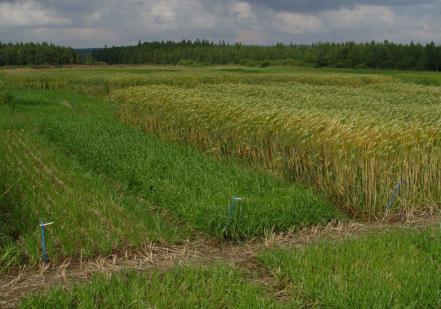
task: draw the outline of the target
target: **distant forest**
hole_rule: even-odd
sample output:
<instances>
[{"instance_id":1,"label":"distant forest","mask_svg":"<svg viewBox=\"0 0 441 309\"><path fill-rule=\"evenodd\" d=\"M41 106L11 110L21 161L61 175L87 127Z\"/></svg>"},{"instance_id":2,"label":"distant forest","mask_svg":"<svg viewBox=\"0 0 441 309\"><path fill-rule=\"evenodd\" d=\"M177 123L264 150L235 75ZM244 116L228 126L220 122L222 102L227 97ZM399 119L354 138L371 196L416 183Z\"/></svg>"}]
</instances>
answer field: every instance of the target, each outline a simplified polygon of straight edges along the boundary
<instances>
[{"instance_id":1,"label":"distant forest","mask_svg":"<svg viewBox=\"0 0 441 309\"><path fill-rule=\"evenodd\" d=\"M153 42L139 43L133 46L107 47L99 49L76 50L45 43L37 44L32 43L0 44L0 65L37 65L92 64L96 63L117 64L153 64L208 65L239 64L251 66L286 65L293 65L323 67L389 69L424 70L439 71L441 67L441 46L432 43L424 45L418 44L397 44L386 41L382 42L358 43L351 42L343 43L320 43L309 45L290 45L278 44L271 46L244 45L239 43L231 44L223 42L217 43L204 40L189 41L184 40L180 42Z\"/></svg>"},{"instance_id":2,"label":"distant forest","mask_svg":"<svg viewBox=\"0 0 441 309\"><path fill-rule=\"evenodd\" d=\"M111 64L230 64L259 65L264 66L273 64L292 65L304 65L320 67L361 68L427 70L439 71L441 67L441 47L432 43L425 45L411 43L407 45L391 43L387 41L379 43L374 42L368 43L321 43L310 45L287 45L279 44L272 46L254 46L238 44L231 45L223 42L216 44L212 42L197 40L193 42L185 40L181 42L156 42L140 43L135 46L105 48L94 51L92 55L93 59Z\"/></svg>"},{"instance_id":3,"label":"distant forest","mask_svg":"<svg viewBox=\"0 0 441 309\"><path fill-rule=\"evenodd\" d=\"M71 48L63 47L45 43L12 43L2 44L0 41L0 66L9 65L53 65L76 64L80 62L80 56Z\"/></svg>"}]
</instances>

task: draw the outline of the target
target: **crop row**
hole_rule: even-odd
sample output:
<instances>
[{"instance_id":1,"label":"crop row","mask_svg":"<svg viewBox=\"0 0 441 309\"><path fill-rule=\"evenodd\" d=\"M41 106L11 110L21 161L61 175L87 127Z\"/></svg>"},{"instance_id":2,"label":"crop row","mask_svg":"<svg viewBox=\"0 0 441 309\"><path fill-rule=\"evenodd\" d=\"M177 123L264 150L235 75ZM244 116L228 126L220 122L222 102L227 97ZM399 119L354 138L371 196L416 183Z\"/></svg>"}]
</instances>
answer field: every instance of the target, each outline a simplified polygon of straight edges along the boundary
<instances>
[{"instance_id":1,"label":"crop row","mask_svg":"<svg viewBox=\"0 0 441 309\"><path fill-rule=\"evenodd\" d=\"M244 238L261 235L268 231L283 231L313 224L324 223L337 215L335 210L312 192L302 187L279 180L265 174L249 170L233 162L220 162L211 157L193 150L188 147L176 146L122 125L116 121L94 117L67 115L61 115L43 123L41 132L54 142L68 154L88 168L117 180L123 184L127 190L134 192L154 204L173 211L183 220L197 228L210 234L220 237ZM233 196L243 198L236 206L229 206Z\"/></svg>"},{"instance_id":2,"label":"crop row","mask_svg":"<svg viewBox=\"0 0 441 309\"><path fill-rule=\"evenodd\" d=\"M321 86L305 84L276 84L254 86L246 84L201 85L192 89L162 85L137 87L116 91L112 98L120 102L117 115L123 122L159 136L188 143L208 152L227 157L234 156L245 158L254 165L264 167L296 181L315 186L339 205L359 215L373 215L383 212L397 183L402 185L401 196L397 201L402 208L410 210L439 205L441 200L441 91L437 88L405 84L371 85L355 90L350 87Z\"/></svg>"},{"instance_id":3,"label":"crop row","mask_svg":"<svg viewBox=\"0 0 441 309\"><path fill-rule=\"evenodd\" d=\"M4 255L2 263L11 265L21 262L35 263L39 260L40 254L39 227L40 221L53 221L56 223L48 229L48 248L51 260L58 261L64 257L76 257L80 255L87 257L111 252L145 244L151 241L177 239L177 233L174 228L168 228L158 215L150 211L148 207L128 198L121 197L109 190L103 180L83 170L68 160L52 146L37 136L21 131L2 131L2 138L0 142L0 183L2 184L1 197L2 204L1 215L8 232L4 236L9 239L1 244L4 250L16 248L10 252L20 252L10 257L18 260L12 261Z\"/></svg>"},{"instance_id":4,"label":"crop row","mask_svg":"<svg viewBox=\"0 0 441 309\"><path fill-rule=\"evenodd\" d=\"M15 87L22 89L45 90L51 89L68 90L94 95L106 95L118 89L134 86L149 85L166 85L193 88L201 84L220 84L224 83L231 84L243 83L252 85L257 84L261 85L271 83L300 83L318 85L348 86L358 88L366 85L390 83L393 79L387 76L368 74L322 74L315 72L291 71L287 72L262 74L250 72L243 70L194 69L190 71L177 69L150 69L134 68L104 69L90 68L84 69L72 69L46 70L19 69L5 71L9 83Z\"/></svg>"}]
</instances>

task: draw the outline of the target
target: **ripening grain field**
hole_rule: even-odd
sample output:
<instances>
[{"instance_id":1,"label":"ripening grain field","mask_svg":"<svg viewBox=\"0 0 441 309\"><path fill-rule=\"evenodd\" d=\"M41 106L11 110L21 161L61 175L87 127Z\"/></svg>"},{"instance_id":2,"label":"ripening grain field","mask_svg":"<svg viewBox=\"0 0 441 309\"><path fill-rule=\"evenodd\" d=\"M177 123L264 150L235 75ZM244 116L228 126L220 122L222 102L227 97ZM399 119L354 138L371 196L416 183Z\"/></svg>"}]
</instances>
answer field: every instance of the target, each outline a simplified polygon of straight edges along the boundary
<instances>
[{"instance_id":1,"label":"ripening grain field","mask_svg":"<svg viewBox=\"0 0 441 309\"><path fill-rule=\"evenodd\" d=\"M319 85L311 83L290 82L284 83L274 82L268 77L268 82L263 85L240 83L201 84L192 88L163 85L136 87L116 91L112 97L122 103L118 107L118 117L124 122L156 135L179 141L183 141L215 155L244 158L254 166L260 166L296 182L311 185L326 195L338 206L360 216L373 216L382 214L397 183L401 184L401 194L396 207L404 211L410 211L439 206L441 201L441 89L437 87L427 87L394 82L382 82L359 86L355 79L354 85Z\"/></svg>"},{"instance_id":2,"label":"ripening grain field","mask_svg":"<svg viewBox=\"0 0 441 309\"><path fill-rule=\"evenodd\" d=\"M28 89L62 89L108 97L117 102L116 112L118 119L124 123L166 139L192 145L198 149L218 157L243 159L253 167L260 168L294 182L313 187L340 208L357 217L377 217L383 215L395 188L400 187L400 195L392 206L396 212L407 213L439 207L441 202L440 148L441 142L441 97L440 78L434 73L388 72L372 73L301 69L262 69L230 68L196 69L167 67L151 68L135 67L130 69L114 68L98 68L86 73L86 69L38 70L23 69L7 71L8 80L16 86Z\"/></svg>"},{"instance_id":3,"label":"ripening grain field","mask_svg":"<svg viewBox=\"0 0 441 309\"><path fill-rule=\"evenodd\" d=\"M441 79L437 73L293 68L199 67L112 67L98 66L43 69L23 68L0 70L0 277L19 273L21 269L35 270L41 259L39 221L56 221L48 230L47 247L53 269L68 261L76 264L102 257L127 255L144 256L139 250L156 245L166 248L196 243L203 248L194 255L203 260L193 267L183 267L179 259L170 263L181 266L163 270L151 261L154 272L139 275L141 266L114 276L93 276L91 282L29 296L22 301L22 307L91 307L132 305L136 307L154 306L255 307L384 307L439 307L441 297L441 274L438 266L441 243L438 213L441 207ZM340 224L367 226L379 221L386 222L379 231L361 235L345 234ZM410 228L389 226L386 219L419 218L423 216L426 223ZM329 239L312 240L327 223L339 221ZM294 243L306 235L300 247L277 243L278 237L288 237ZM222 253L225 247L232 246L234 253ZM236 204L232 203L233 196L243 198Z\"/></svg>"}]
</instances>

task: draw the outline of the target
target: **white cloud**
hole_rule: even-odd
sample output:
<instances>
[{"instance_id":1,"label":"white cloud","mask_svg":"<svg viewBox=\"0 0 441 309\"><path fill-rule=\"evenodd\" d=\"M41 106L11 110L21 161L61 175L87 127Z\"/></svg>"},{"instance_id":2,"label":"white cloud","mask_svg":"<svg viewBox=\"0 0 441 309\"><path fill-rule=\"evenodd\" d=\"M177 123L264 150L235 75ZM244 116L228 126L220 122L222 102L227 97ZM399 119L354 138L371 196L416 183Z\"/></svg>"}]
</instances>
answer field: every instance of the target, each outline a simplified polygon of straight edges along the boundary
<instances>
[{"instance_id":1,"label":"white cloud","mask_svg":"<svg viewBox=\"0 0 441 309\"><path fill-rule=\"evenodd\" d=\"M238 20L248 20L253 19L254 21L256 17L255 17L252 6L249 3L240 1L232 3L231 8L233 13Z\"/></svg>"},{"instance_id":2,"label":"white cloud","mask_svg":"<svg viewBox=\"0 0 441 309\"><path fill-rule=\"evenodd\" d=\"M57 16L57 12L40 7L36 2L4 2L0 4L0 27L8 28L21 27L55 26L65 26L70 24L70 19L67 17L63 17Z\"/></svg>"},{"instance_id":3,"label":"white cloud","mask_svg":"<svg viewBox=\"0 0 441 309\"><path fill-rule=\"evenodd\" d=\"M319 31L323 26L322 21L316 16L312 15L302 14L287 12L278 12L280 13L275 13L273 18L275 27L278 31L294 34L302 34L308 32Z\"/></svg>"}]
</instances>

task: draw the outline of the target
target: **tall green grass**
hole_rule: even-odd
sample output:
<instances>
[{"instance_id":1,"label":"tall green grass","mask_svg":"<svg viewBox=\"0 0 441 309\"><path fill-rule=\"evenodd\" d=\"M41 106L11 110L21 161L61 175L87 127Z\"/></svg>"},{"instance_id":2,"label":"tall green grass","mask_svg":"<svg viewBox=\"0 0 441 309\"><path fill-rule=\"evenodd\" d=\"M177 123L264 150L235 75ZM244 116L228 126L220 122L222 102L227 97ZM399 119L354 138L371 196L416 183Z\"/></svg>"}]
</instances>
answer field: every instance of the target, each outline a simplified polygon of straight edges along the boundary
<instances>
[{"instance_id":1,"label":"tall green grass","mask_svg":"<svg viewBox=\"0 0 441 309\"><path fill-rule=\"evenodd\" d=\"M5 88L5 92L8 96L8 100L4 104L0 104L0 129L9 129L14 130L19 129L34 131L38 124L45 122L47 118L67 112L77 113L114 119L113 111L115 106L104 100L94 97L78 94L71 91L53 90L29 90L23 89Z\"/></svg>"},{"instance_id":2,"label":"tall green grass","mask_svg":"<svg viewBox=\"0 0 441 309\"><path fill-rule=\"evenodd\" d=\"M90 282L67 289L58 288L43 294L29 296L22 301L20 308L166 308L273 308L281 307L263 295L263 291L258 287L246 282L243 278L244 273L225 266L211 266L209 267L180 267L164 272L153 272L152 274L129 272L113 275L111 279L101 276L95 276Z\"/></svg>"},{"instance_id":3,"label":"tall green grass","mask_svg":"<svg viewBox=\"0 0 441 309\"><path fill-rule=\"evenodd\" d=\"M2 224L0 231L0 270L4 271L23 263L37 263L40 258L40 230L38 226L41 221L52 221L56 223L48 228L47 246L51 260L57 262L67 257L106 255L118 250L128 249L155 241L175 241L185 238L176 227L171 227L164 223L159 214L151 210L147 204L140 203L133 197L120 195L112 190L102 178L81 168L78 164L68 159L52 145L39 136L24 131L2 130L0 142L0 217Z\"/></svg>"},{"instance_id":4,"label":"tall green grass","mask_svg":"<svg viewBox=\"0 0 441 309\"><path fill-rule=\"evenodd\" d=\"M233 162L220 162L207 155L201 154L191 148L174 145L124 126L112 120L66 114L46 121L41 128L41 132L80 162L90 169L116 179L123 183L126 189L137 193L152 203L171 210L198 229L219 237L226 236L236 238L245 238L261 235L269 230L280 231L299 228L311 224L324 223L337 215L336 210L305 188L287 183L264 174L246 169ZM234 196L242 197L243 201L232 213L229 219L227 214L230 200Z\"/></svg>"},{"instance_id":5,"label":"tall green grass","mask_svg":"<svg viewBox=\"0 0 441 309\"><path fill-rule=\"evenodd\" d=\"M261 261L287 286L294 301L313 307L346 308L441 308L441 232L439 227L422 231L412 229L405 231L394 231L384 235L375 234L336 242L326 241L300 249L266 251L260 257Z\"/></svg>"}]
</instances>

